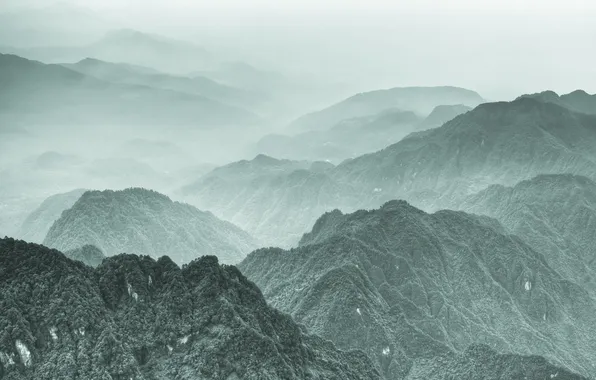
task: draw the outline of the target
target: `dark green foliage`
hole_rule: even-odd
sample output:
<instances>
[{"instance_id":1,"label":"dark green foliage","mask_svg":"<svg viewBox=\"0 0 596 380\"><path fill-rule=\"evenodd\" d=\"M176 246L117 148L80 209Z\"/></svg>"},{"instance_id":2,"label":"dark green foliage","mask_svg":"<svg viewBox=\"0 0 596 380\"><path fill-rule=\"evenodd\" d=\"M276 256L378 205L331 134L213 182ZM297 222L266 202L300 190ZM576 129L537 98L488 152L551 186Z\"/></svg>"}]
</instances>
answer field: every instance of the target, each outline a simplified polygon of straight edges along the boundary
<instances>
[{"instance_id":1,"label":"dark green foliage","mask_svg":"<svg viewBox=\"0 0 596 380\"><path fill-rule=\"evenodd\" d=\"M311 331L335 342L340 348L365 350L378 364L388 379L413 378L435 367L438 358L446 358L463 378L470 372L466 369L471 360L453 361L471 345L484 344L496 353L512 353L512 357L486 361L510 361L512 373L524 371L523 355L541 355L555 366L591 376L596 370L596 341L592 326L596 323L596 303L585 290L563 277L549 265L543 256L515 236L508 235L496 220L455 211L444 211L428 214L402 201L391 201L375 211L362 210L349 214L333 211L322 216L309 234L305 234L299 248L286 251L278 249L261 249L250 254L239 266L243 273L256 282L271 305L289 313ZM513 376L499 377L499 370L494 369L494 379L517 379ZM544 361L543 370L555 368ZM527 379L543 380L539 375Z\"/></svg>"},{"instance_id":2,"label":"dark green foliage","mask_svg":"<svg viewBox=\"0 0 596 380\"><path fill-rule=\"evenodd\" d=\"M340 352L330 343L306 334L289 317L268 306L258 288L244 277L235 267L219 265L215 256L204 257L180 268L165 256L157 261L147 256L121 255L106 259L96 270L69 259L59 252L41 246L7 238L0 241L0 379L110 379L114 380L145 379L378 379L379 375L363 352ZM31 363L26 366L16 347L18 341L25 345L31 353Z\"/></svg>"}]
</instances>

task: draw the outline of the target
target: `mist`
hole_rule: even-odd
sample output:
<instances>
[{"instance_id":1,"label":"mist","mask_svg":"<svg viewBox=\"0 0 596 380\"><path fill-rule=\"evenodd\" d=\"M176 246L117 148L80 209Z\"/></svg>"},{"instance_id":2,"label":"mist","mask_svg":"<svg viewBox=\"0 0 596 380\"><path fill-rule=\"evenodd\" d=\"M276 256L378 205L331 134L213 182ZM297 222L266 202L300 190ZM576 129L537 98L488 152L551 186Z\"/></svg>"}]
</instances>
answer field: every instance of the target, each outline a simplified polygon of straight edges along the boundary
<instances>
[{"instance_id":1,"label":"mist","mask_svg":"<svg viewBox=\"0 0 596 380\"><path fill-rule=\"evenodd\" d=\"M184 0L0 0L0 380L83 379L333 380L558 379L596 380L596 236L596 2L591 0L545 1L224 0L212 2Z\"/></svg>"}]
</instances>

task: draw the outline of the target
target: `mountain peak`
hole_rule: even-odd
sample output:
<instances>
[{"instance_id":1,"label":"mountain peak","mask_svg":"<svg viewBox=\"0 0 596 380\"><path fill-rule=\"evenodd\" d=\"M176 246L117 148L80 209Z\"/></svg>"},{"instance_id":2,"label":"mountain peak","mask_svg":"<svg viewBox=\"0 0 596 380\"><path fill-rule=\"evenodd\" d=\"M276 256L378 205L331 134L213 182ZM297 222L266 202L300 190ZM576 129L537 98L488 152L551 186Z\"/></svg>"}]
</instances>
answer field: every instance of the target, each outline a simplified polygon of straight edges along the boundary
<instances>
[{"instance_id":1,"label":"mountain peak","mask_svg":"<svg viewBox=\"0 0 596 380\"><path fill-rule=\"evenodd\" d=\"M187 204L172 201L169 197L152 190L141 188L129 188L124 190L86 191L74 204L71 208L63 212L49 230L44 240L45 245L63 250L73 249L89 244L95 245L109 257L123 252L128 253L146 254L156 258L168 254L179 263L187 263L202 255L217 253L224 264L236 263L257 246L257 241L247 233L231 223L219 219L209 212L205 212Z\"/></svg>"}]
</instances>

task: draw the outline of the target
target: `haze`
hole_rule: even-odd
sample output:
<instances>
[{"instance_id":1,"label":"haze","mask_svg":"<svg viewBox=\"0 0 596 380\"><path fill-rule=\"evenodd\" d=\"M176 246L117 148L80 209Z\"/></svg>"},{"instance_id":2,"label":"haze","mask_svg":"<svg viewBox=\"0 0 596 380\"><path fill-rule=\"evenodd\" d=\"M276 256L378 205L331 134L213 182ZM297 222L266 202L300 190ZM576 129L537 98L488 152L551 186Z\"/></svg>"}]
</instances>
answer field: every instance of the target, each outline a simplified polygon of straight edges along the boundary
<instances>
[{"instance_id":1,"label":"haze","mask_svg":"<svg viewBox=\"0 0 596 380\"><path fill-rule=\"evenodd\" d=\"M94 10L98 15L114 24L189 41L222 55L272 69L319 77L346 84L355 90L411 85L454 85L474 89L491 99L510 99L522 93L551 89L560 92L568 92L580 88L593 92L596 87L595 51L592 47L596 38L596 5L589 1L428 1L327 1L322 4L315 1L242 1L232 0L204 3L183 0L169 1L117 1L81 0L69 4ZM52 7L52 1L9 1L0 6L0 10L21 9L29 7ZM19 35L0 35L0 45L19 45ZM55 41L39 41L40 44L69 44L64 39ZM23 45L32 45L35 41L22 41Z\"/></svg>"}]
</instances>

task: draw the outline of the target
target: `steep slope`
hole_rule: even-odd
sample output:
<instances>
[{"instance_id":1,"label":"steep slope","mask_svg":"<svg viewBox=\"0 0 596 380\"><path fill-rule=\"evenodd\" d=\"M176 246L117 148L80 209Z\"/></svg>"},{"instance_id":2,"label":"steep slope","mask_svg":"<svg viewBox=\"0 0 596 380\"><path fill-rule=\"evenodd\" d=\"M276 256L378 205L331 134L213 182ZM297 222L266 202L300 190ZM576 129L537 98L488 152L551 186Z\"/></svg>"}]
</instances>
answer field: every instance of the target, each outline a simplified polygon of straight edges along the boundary
<instances>
[{"instance_id":1,"label":"steep slope","mask_svg":"<svg viewBox=\"0 0 596 380\"><path fill-rule=\"evenodd\" d=\"M553 103L567 108L573 111L589 114L596 114L596 94L591 95L582 90L577 90L567 94L559 95L552 91L546 91L539 93L522 96L524 97L528 97L537 99L541 101Z\"/></svg>"},{"instance_id":2,"label":"steep slope","mask_svg":"<svg viewBox=\"0 0 596 380\"><path fill-rule=\"evenodd\" d=\"M465 113L471 110L473 108L463 105L440 105L435 107L431 113L418 125L418 130L423 130L430 129L442 126L445 123L455 118L455 117Z\"/></svg>"},{"instance_id":3,"label":"steep slope","mask_svg":"<svg viewBox=\"0 0 596 380\"><path fill-rule=\"evenodd\" d=\"M257 246L256 241L248 234L230 223L219 220L213 214L201 211L189 205L172 201L167 197L156 192L138 188L133 188L121 191L91 191L84 193L70 209L62 213L61 217L53 224L44 240L44 245L64 251L74 249L89 244L95 245L108 256L125 253L147 254L156 258L166 254L178 263L187 263L202 255L217 255L223 263L234 263L240 261L245 255Z\"/></svg>"},{"instance_id":4,"label":"steep slope","mask_svg":"<svg viewBox=\"0 0 596 380\"><path fill-rule=\"evenodd\" d=\"M59 219L62 212L70 208L80 197L86 190L82 189L77 189L66 193L56 194L48 198L26 218L16 235L19 238L29 242L38 243L42 243L50 228L55 221Z\"/></svg>"},{"instance_id":5,"label":"steep slope","mask_svg":"<svg viewBox=\"0 0 596 380\"><path fill-rule=\"evenodd\" d=\"M72 260L80 261L87 265L92 267L96 267L100 265L103 261L105 259L105 255L96 247L92 245L86 245L79 248L67 251L64 252L64 255Z\"/></svg>"},{"instance_id":6,"label":"steep slope","mask_svg":"<svg viewBox=\"0 0 596 380\"><path fill-rule=\"evenodd\" d=\"M584 177L566 174L562 175L543 175L519 183L512 187L506 187L498 185L491 186L480 192L467 197L458 208L468 212L487 215L498 219L510 232L523 238L534 248L543 254L553 268L570 280L591 290L596 294L596 256L593 251L596 244L596 183Z\"/></svg>"},{"instance_id":7,"label":"steep slope","mask_svg":"<svg viewBox=\"0 0 596 380\"><path fill-rule=\"evenodd\" d=\"M392 199L405 199L428 211L457 207L466 197L494 184L510 185L543 174L573 173L596 180L596 117L573 112L563 107L527 98L514 101L483 104L435 129L415 133L380 151L348 160L322 173L302 172L301 176L285 176L277 179L255 181L238 189L233 182L219 182L215 185L198 188L194 195L202 208L211 210L226 219L231 220L256 236L265 237L259 231L274 231L272 241L263 239L263 243L287 246L292 240L280 241L279 237L291 236L295 239L307 230L321 213L338 208L347 213L359 208L376 207Z\"/></svg>"},{"instance_id":8,"label":"steep slope","mask_svg":"<svg viewBox=\"0 0 596 380\"><path fill-rule=\"evenodd\" d=\"M328 108L303 116L292 123L291 128L299 130L325 130L340 122L341 120L377 114L385 110L395 108L406 111L412 111L423 116L428 115L437 105L452 105L461 104L474 107L484 101L476 92L456 87L404 87L360 93Z\"/></svg>"},{"instance_id":9,"label":"steep slope","mask_svg":"<svg viewBox=\"0 0 596 380\"><path fill-rule=\"evenodd\" d=\"M483 104L468 113L459 116L439 128L411 135L396 144L376 153L362 156L337 166L332 175L336 180L361 186L363 197L376 189L382 189L381 194L383 200L404 198L430 209L448 207L467 196L492 184L511 185L540 174L573 173L596 179L596 117L573 112L557 105L528 98L522 98L515 101Z\"/></svg>"},{"instance_id":10,"label":"steep slope","mask_svg":"<svg viewBox=\"0 0 596 380\"><path fill-rule=\"evenodd\" d=\"M170 126L183 125L206 127L225 125L244 125L257 123L259 119L254 114L239 108L223 104L201 96L143 86L111 83L73 71L60 65L48 65L16 56L0 54L0 117L7 122L47 124L83 124L166 125Z\"/></svg>"},{"instance_id":11,"label":"steep slope","mask_svg":"<svg viewBox=\"0 0 596 380\"><path fill-rule=\"evenodd\" d=\"M110 82L145 86L198 95L224 103L245 108L254 108L264 101L257 94L218 83L206 77L186 77L163 73L143 67L120 63L113 63L91 58L87 58L74 64L63 64L63 66L86 75Z\"/></svg>"},{"instance_id":12,"label":"steep slope","mask_svg":"<svg viewBox=\"0 0 596 380\"><path fill-rule=\"evenodd\" d=\"M429 360L461 354L472 345L483 344L500 353L544 356L549 362L589 376L596 374L596 338L592 327L596 320L596 303L584 289L565 279L548 265L544 257L517 237L506 233L496 220L452 211L427 214L402 201L393 201L376 210L343 214L337 210L320 217L309 234L305 234L299 248L288 251L277 249L261 249L251 253L238 268L259 286L272 306L288 313L314 333L334 341L341 348L361 348L378 362L384 373L390 379L406 378Z\"/></svg>"},{"instance_id":13,"label":"steep slope","mask_svg":"<svg viewBox=\"0 0 596 380\"><path fill-rule=\"evenodd\" d=\"M297 243L302 235L328 207L347 206L356 199L338 197L344 190L326 174L334 166L323 163L312 163L304 161L278 160L261 154L251 161L241 161L215 169L194 183L181 189L179 193L184 200L202 209L209 210L218 216L239 226L260 240L265 245L289 247Z\"/></svg>"},{"instance_id":14,"label":"steep slope","mask_svg":"<svg viewBox=\"0 0 596 380\"><path fill-rule=\"evenodd\" d=\"M41 246L3 238L0 242L0 376L3 380L100 379L169 380L218 379L379 379L378 375L369 359L362 352L339 352L332 344L317 337L307 335L290 317L269 307L258 288L233 267L218 264L216 257L208 256L194 261L181 269L165 256L156 261L146 256L124 255L108 258L96 270L71 260L59 252Z\"/></svg>"},{"instance_id":15,"label":"steep slope","mask_svg":"<svg viewBox=\"0 0 596 380\"><path fill-rule=\"evenodd\" d=\"M374 152L398 141L416 129L416 125L420 122L420 118L410 111L403 111L391 109L374 115L343 120L328 130L312 131L301 133L295 136L275 135L267 135L257 143L255 149L260 152L283 158L317 160L327 160L335 163L367 153Z\"/></svg>"}]
</instances>

